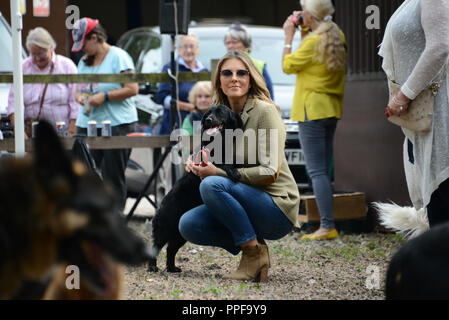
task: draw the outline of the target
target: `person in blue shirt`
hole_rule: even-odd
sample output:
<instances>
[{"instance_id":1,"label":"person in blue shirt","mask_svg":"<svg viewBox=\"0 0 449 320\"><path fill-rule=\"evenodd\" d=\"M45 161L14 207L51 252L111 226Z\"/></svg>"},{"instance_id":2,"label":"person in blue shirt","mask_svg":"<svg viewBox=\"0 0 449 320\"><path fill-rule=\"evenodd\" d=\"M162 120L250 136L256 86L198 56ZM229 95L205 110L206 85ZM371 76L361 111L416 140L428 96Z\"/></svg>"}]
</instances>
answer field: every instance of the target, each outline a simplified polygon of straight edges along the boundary
<instances>
[{"instance_id":1,"label":"person in blue shirt","mask_svg":"<svg viewBox=\"0 0 449 320\"><path fill-rule=\"evenodd\" d=\"M268 72L266 62L255 58L251 56L252 42L251 36L246 28L242 25L238 23L233 23L235 24L231 24L225 36L224 41L227 51L238 50L243 51L248 54L259 72L261 73L264 79L272 100L275 100L274 96L273 85L271 78Z\"/></svg>"},{"instance_id":2,"label":"person in blue shirt","mask_svg":"<svg viewBox=\"0 0 449 320\"><path fill-rule=\"evenodd\" d=\"M101 135L102 120L111 120L111 131L113 136L124 136L131 132L134 132L138 118L133 98L138 92L138 83L90 83L88 84L79 84L76 99L83 106L76 120L77 134L86 136L88 120L95 120L97 124L97 135ZM78 64L78 74L105 74L128 73L134 72L134 63L127 52L115 46L107 44L107 36L105 31L98 21L90 18L82 18L75 23L72 35L74 42L72 52L78 52L82 50L85 54ZM101 171L103 179L113 185L120 196L122 210L125 206L127 192L126 187L125 170L132 149L112 149L108 150L92 150L91 153L97 166Z\"/></svg>"},{"instance_id":3,"label":"person in blue shirt","mask_svg":"<svg viewBox=\"0 0 449 320\"><path fill-rule=\"evenodd\" d=\"M206 67L197 59L199 52L199 42L197 36L193 34L183 35L180 40L179 49L178 48L179 55L177 61L179 72L197 72L208 71ZM156 99L158 103L163 105L164 109L159 135L170 135L172 130L170 122L170 116L171 98L171 84L168 82L158 84L158 90L156 95ZM176 113L176 128L180 128L185 118L190 112L194 110L194 105L188 101L188 94L195 84L195 82L180 82L178 86L178 96L177 105L180 111L181 119ZM163 66L162 72L165 73L171 66L170 62Z\"/></svg>"}]
</instances>

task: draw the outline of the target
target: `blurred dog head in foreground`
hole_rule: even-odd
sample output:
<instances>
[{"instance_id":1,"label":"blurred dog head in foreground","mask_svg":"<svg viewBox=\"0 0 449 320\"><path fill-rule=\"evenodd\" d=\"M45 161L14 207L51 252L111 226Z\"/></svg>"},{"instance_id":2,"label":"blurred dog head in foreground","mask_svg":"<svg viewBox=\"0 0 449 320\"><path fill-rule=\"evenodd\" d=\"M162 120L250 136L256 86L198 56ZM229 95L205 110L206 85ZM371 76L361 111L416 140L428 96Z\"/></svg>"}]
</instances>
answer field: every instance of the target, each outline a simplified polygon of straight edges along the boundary
<instances>
[{"instance_id":1,"label":"blurred dog head in foreground","mask_svg":"<svg viewBox=\"0 0 449 320\"><path fill-rule=\"evenodd\" d=\"M446 273L449 268L449 253L448 249L449 235L449 223L445 223L436 226L408 241L395 253L389 265L386 278L385 295L387 300L449 300L449 278Z\"/></svg>"},{"instance_id":2,"label":"blurred dog head in foreground","mask_svg":"<svg viewBox=\"0 0 449 320\"><path fill-rule=\"evenodd\" d=\"M128 264L139 264L146 261L148 256L144 242L128 229L118 210L117 196L111 187L101 181L98 176L88 171L81 162L72 161L65 151L54 129L49 123L41 121L38 126L32 156L21 159L5 159L0 162L0 299L22 298L40 298L44 296L49 299L78 298L94 298L101 299L118 298L121 283L119 266L116 262ZM67 275L61 275L61 266L73 265L79 268L81 284L79 289L70 290L63 284Z\"/></svg>"}]
</instances>

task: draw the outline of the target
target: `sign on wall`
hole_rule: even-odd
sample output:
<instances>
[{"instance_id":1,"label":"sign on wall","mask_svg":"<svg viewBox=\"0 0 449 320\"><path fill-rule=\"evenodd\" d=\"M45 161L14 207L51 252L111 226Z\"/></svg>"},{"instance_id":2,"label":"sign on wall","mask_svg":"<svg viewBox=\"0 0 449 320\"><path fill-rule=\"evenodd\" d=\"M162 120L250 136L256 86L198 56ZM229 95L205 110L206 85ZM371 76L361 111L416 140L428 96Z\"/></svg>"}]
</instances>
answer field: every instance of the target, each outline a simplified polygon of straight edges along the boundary
<instances>
[{"instance_id":1,"label":"sign on wall","mask_svg":"<svg viewBox=\"0 0 449 320\"><path fill-rule=\"evenodd\" d=\"M49 17L50 13L50 0L33 0L33 16L38 17Z\"/></svg>"},{"instance_id":2,"label":"sign on wall","mask_svg":"<svg viewBox=\"0 0 449 320\"><path fill-rule=\"evenodd\" d=\"M19 3L19 9L21 14L24 15L26 14L26 0L20 0Z\"/></svg>"}]
</instances>

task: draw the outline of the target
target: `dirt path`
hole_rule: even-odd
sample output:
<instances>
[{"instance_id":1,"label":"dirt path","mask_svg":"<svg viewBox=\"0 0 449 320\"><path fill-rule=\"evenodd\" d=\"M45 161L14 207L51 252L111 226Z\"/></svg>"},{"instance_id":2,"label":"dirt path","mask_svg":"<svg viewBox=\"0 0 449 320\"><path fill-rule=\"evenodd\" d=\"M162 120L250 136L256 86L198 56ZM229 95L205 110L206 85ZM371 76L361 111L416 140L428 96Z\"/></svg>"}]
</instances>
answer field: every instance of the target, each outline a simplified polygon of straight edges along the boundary
<instances>
[{"instance_id":1,"label":"dirt path","mask_svg":"<svg viewBox=\"0 0 449 320\"><path fill-rule=\"evenodd\" d=\"M241 255L233 256L221 248L198 246L188 243L177 253L177 264L183 271L177 274L165 272L165 248L159 256L158 266L161 271L154 273L147 272L147 266L127 267L125 299L153 299L157 300L190 299L226 300L231 299L260 299L267 300L276 299L289 300L312 299L366 299L371 300L384 299L384 281L388 264L392 256L403 241L400 235L375 233L355 235L344 235L335 240L321 242L300 240L301 233L295 232L277 241L268 241L272 266L269 271L268 283L261 284L239 281L226 280L221 277L237 268ZM148 234L144 224L133 222L132 227L148 239Z\"/></svg>"}]
</instances>

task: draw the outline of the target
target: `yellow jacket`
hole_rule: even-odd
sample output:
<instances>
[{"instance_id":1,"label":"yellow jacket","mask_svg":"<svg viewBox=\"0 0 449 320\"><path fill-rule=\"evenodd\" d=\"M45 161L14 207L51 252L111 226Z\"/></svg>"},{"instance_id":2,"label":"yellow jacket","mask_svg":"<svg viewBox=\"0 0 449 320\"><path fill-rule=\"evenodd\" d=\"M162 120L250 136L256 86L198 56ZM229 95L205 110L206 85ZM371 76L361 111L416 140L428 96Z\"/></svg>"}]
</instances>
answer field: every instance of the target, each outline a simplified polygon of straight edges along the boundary
<instances>
[{"instance_id":1,"label":"yellow jacket","mask_svg":"<svg viewBox=\"0 0 449 320\"><path fill-rule=\"evenodd\" d=\"M299 48L293 53L285 56L283 62L283 71L288 74L296 74L296 86L290 119L302 122L305 122L305 112L306 110L308 120L314 120L335 117L340 119L342 114L345 70L331 71L327 71L326 57L321 64L316 57L315 49L320 39L320 35L313 34L304 39ZM342 36L344 40L343 32Z\"/></svg>"}]
</instances>

